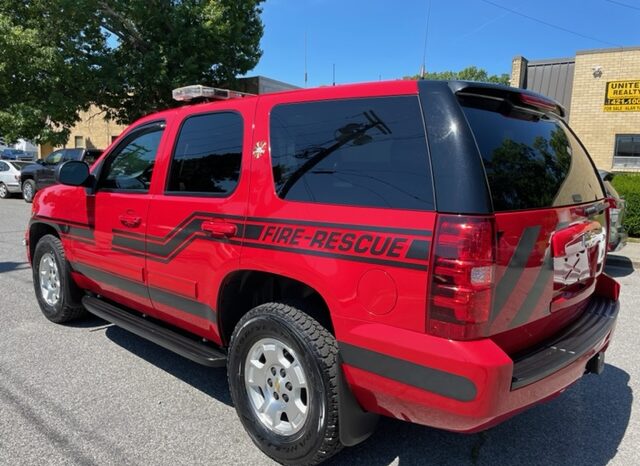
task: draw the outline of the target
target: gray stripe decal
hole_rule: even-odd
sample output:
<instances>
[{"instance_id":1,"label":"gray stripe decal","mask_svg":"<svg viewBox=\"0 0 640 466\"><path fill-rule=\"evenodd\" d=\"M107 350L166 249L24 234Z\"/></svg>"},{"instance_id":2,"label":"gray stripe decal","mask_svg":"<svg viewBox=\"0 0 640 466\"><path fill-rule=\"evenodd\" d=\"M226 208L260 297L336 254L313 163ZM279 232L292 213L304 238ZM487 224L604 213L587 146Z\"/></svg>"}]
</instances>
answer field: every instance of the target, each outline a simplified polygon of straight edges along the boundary
<instances>
[{"instance_id":1,"label":"gray stripe decal","mask_svg":"<svg viewBox=\"0 0 640 466\"><path fill-rule=\"evenodd\" d=\"M513 328L523 324L528 321L536 306L545 287L553 275L553 261L550 249L548 249L545 255L541 268L535 281L527 296L509 326Z\"/></svg>"},{"instance_id":2,"label":"gray stripe decal","mask_svg":"<svg viewBox=\"0 0 640 466\"><path fill-rule=\"evenodd\" d=\"M349 365L375 374L390 379L449 398L465 402L476 399L477 391L473 381L465 377L425 366L349 344L339 341L340 354L344 363Z\"/></svg>"},{"instance_id":3,"label":"gray stripe decal","mask_svg":"<svg viewBox=\"0 0 640 466\"><path fill-rule=\"evenodd\" d=\"M139 296L151 299L158 302L175 308L196 316L204 318L214 323L217 323L216 313L212 308L201 302L192 300L182 296L154 287L148 287L143 283L128 279L75 261L72 265L74 270L84 275L93 280L107 284Z\"/></svg>"},{"instance_id":4,"label":"gray stripe decal","mask_svg":"<svg viewBox=\"0 0 640 466\"><path fill-rule=\"evenodd\" d=\"M540 225L526 228L520 238L518 244L500 281L496 286L494 303L489 322L493 322L506 303L522 274L537 240L541 228Z\"/></svg>"}]
</instances>

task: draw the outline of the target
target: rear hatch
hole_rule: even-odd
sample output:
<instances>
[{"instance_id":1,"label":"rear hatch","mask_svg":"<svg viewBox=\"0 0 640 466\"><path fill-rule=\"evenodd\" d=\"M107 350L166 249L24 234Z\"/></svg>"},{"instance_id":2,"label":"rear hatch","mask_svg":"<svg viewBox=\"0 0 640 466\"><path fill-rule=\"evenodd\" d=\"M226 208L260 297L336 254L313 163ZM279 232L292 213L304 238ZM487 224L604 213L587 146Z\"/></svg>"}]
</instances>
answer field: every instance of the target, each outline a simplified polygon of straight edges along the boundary
<instances>
[{"instance_id":1,"label":"rear hatch","mask_svg":"<svg viewBox=\"0 0 640 466\"><path fill-rule=\"evenodd\" d=\"M452 82L451 87L461 113L457 130L470 133L481 159L491 204L494 239L491 303L485 319L467 338L490 336L509 354L514 354L552 336L577 318L585 308L594 292L597 277L603 270L607 239L607 205L602 185L594 166L583 146L561 118L563 111L556 103L534 94L520 92L509 88Z\"/></svg>"}]
</instances>

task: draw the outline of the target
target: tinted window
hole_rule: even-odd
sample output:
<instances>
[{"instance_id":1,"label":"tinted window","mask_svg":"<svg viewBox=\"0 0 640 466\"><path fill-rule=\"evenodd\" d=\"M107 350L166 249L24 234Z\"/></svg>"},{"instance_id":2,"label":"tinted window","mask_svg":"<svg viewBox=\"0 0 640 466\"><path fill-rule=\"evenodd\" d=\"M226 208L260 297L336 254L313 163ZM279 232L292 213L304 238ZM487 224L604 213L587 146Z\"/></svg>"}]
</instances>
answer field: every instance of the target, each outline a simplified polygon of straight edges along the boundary
<instances>
[{"instance_id":1,"label":"tinted window","mask_svg":"<svg viewBox=\"0 0 640 466\"><path fill-rule=\"evenodd\" d=\"M50 154L46 159L45 162L46 164L53 165L57 164L62 160L63 152L64 151L60 150Z\"/></svg>"},{"instance_id":2,"label":"tinted window","mask_svg":"<svg viewBox=\"0 0 640 466\"><path fill-rule=\"evenodd\" d=\"M191 193L200 193L224 195L233 191L238 181L240 169L242 150L243 126L242 116L235 113L218 113L190 117L183 123L176 145L172 162L168 186L168 191Z\"/></svg>"},{"instance_id":3,"label":"tinted window","mask_svg":"<svg viewBox=\"0 0 640 466\"><path fill-rule=\"evenodd\" d=\"M9 170L9 166L5 163L4 162L0 162L0 171L7 171Z\"/></svg>"},{"instance_id":4,"label":"tinted window","mask_svg":"<svg viewBox=\"0 0 640 466\"><path fill-rule=\"evenodd\" d=\"M26 166L32 164L31 162L9 162L9 164L14 166L17 170L21 170Z\"/></svg>"},{"instance_id":5,"label":"tinted window","mask_svg":"<svg viewBox=\"0 0 640 466\"><path fill-rule=\"evenodd\" d=\"M94 163L97 158L101 155L101 151L97 150L87 150L85 154L83 159L86 163L90 165Z\"/></svg>"},{"instance_id":6,"label":"tinted window","mask_svg":"<svg viewBox=\"0 0 640 466\"><path fill-rule=\"evenodd\" d=\"M84 149L65 149L63 157L63 160L67 161L68 160L80 160L84 151Z\"/></svg>"},{"instance_id":7,"label":"tinted window","mask_svg":"<svg viewBox=\"0 0 640 466\"><path fill-rule=\"evenodd\" d=\"M118 189L142 191L147 191L150 185L153 169L158 147L162 134L162 129L152 129L135 136L127 142L125 146L118 149L108 158L100 187L108 189Z\"/></svg>"},{"instance_id":8,"label":"tinted window","mask_svg":"<svg viewBox=\"0 0 640 466\"><path fill-rule=\"evenodd\" d=\"M271 113L271 153L275 186L278 196L287 200L362 206L425 210L434 209L432 188L423 123L417 97L378 98L329 101L275 106Z\"/></svg>"},{"instance_id":9,"label":"tinted window","mask_svg":"<svg viewBox=\"0 0 640 466\"><path fill-rule=\"evenodd\" d=\"M592 201L604 197L598 176L588 156L573 135L567 130L562 122L551 117L511 107L501 101L469 97L462 97L463 109L473 132L484 162L495 210L500 211L539 208L568 205Z\"/></svg>"}]
</instances>

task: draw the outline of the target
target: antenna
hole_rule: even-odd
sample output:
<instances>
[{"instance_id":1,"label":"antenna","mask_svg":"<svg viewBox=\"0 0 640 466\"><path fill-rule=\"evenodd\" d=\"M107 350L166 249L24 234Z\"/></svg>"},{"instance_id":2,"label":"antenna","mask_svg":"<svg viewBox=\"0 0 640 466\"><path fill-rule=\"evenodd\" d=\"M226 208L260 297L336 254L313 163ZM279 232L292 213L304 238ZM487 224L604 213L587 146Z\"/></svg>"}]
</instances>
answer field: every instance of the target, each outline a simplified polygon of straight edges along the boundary
<instances>
[{"instance_id":1,"label":"antenna","mask_svg":"<svg viewBox=\"0 0 640 466\"><path fill-rule=\"evenodd\" d=\"M334 87L336 83L335 78L335 62L333 65L333 85Z\"/></svg>"},{"instance_id":2,"label":"antenna","mask_svg":"<svg viewBox=\"0 0 640 466\"><path fill-rule=\"evenodd\" d=\"M307 86L308 79L307 70L307 33L305 30L304 39L304 83L305 89Z\"/></svg>"},{"instance_id":3,"label":"antenna","mask_svg":"<svg viewBox=\"0 0 640 466\"><path fill-rule=\"evenodd\" d=\"M427 14L426 19L426 23L424 43L422 62L420 73L421 79L424 79L426 71L426 61L427 45L428 39L429 27L431 8L432 2L429 0Z\"/></svg>"}]
</instances>

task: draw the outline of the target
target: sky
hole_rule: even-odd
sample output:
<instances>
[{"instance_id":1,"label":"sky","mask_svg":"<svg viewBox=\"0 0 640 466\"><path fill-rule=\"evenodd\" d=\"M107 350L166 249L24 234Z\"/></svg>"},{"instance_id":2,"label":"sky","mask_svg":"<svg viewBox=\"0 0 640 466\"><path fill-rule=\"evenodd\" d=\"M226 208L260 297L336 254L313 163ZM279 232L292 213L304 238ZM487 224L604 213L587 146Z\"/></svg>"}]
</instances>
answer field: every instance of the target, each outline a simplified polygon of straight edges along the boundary
<instances>
[{"instance_id":1,"label":"sky","mask_svg":"<svg viewBox=\"0 0 640 466\"><path fill-rule=\"evenodd\" d=\"M308 87L331 84L334 64L336 84L394 79L419 73L423 59L429 0L267 0L262 4L264 33L261 43L263 54L257 66L246 75L262 75L304 87L305 43L306 38ZM519 55L532 59L571 57L579 50L625 46L640 46L640 0L431 0L426 50L426 70L431 71L458 70L473 65L486 69L491 74L510 73L512 57ZM505 7L518 13L500 8L494 5Z\"/></svg>"}]
</instances>

